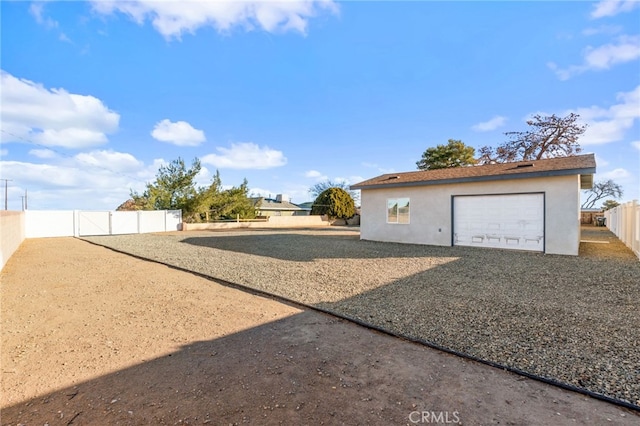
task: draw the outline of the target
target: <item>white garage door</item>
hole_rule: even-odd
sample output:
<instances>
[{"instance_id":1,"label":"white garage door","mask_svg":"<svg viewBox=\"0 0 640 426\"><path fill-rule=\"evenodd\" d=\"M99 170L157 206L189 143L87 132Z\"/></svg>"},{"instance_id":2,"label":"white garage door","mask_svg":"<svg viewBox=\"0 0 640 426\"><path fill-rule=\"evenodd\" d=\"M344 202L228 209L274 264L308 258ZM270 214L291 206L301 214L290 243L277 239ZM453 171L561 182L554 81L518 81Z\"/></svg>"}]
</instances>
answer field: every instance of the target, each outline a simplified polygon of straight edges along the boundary
<instances>
[{"instance_id":1,"label":"white garage door","mask_svg":"<svg viewBox=\"0 0 640 426\"><path fill-rule=\"evenodd\" d=\"M514 194L470 196L455 196L453 202L453 215L454 245L474 246L537 251L544 251L544 194Z\"/></svg>"}]
</instances>

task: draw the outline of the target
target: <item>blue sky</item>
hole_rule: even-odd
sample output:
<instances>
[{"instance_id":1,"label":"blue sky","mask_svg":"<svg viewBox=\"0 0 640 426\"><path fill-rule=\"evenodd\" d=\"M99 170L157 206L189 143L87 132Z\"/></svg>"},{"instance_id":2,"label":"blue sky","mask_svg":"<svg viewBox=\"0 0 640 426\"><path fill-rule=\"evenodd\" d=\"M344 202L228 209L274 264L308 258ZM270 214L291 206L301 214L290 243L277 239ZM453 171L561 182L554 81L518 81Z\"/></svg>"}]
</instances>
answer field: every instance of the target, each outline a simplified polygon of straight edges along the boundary
<instances>
[{"instance_id":1,"label":"blue sky","mask_svg":"<svg viewBox=\"0 0 640 426\"><path fill-rule=\"evenodd\" d=\"M597 154L597 180L613 179L624 187L623 201L640 198L640 1L593 2L294 2L169 2L159 1L41 2L1 2L1 178L9 180L9 209L20 209L24 190L28 190L29 209L113 209L128 198L130 188L142 192L146 182L153 180L159 166L178 157L202 159L203 171L197 180L205 186L218 168L225 186L239 185L245 177L255 195L289 194L297 204L311 199L307 189L326 178L354 183L387 172L412 171L425 149L457 138L476 148L505 142L504 132L526 130L526 120L534 113L565 115L575 111L589 127L580 141L584 152Z\"/></svg>"}]
</instances>

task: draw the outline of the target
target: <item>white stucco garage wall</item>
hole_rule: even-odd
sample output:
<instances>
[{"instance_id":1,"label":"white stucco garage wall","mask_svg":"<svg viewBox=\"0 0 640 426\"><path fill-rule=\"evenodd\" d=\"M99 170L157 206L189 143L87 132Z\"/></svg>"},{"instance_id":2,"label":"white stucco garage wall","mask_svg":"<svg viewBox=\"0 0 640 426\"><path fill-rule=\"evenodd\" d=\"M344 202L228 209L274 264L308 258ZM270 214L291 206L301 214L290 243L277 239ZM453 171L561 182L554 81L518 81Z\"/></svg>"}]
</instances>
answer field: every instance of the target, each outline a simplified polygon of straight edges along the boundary
<instances>
[{"instance_id":1,"label":"white stucco garage wall","mask_svg":"<svg viewBox=\"0 0 640 426\"><path fill-rule=\"evenodd\" d=\"M369 240L447 246L452 246L452 197L458 195L502 194L540 192L545 193L545 252L551 254L578 255L580 232L579 216L580 212L580 184L579 175L500 180L494 181L372 189L362 189L361 194L361 239ZM410 224L390 224L386 222L387 202L388 198L410 197Z\"/></svg>"}]
</instances>

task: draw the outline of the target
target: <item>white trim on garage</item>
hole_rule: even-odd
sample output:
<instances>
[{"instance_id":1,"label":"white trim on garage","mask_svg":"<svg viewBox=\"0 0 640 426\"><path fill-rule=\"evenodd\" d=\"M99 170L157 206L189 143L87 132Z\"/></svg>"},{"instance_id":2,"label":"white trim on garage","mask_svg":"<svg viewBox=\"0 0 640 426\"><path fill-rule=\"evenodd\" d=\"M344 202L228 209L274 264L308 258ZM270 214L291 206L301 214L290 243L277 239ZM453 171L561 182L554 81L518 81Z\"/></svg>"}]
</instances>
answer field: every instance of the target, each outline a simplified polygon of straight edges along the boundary
<instances>
[{"instance_id":1,"label":"white trim on garage","mask_svg":"<svg viewBox=\"0 0 640 426\"><path fill-rule=\"evenodd\" d=\"M453 232L453 245L484 247L545 252L545 193L514 193L512 194L462 195L453 196L452 204Z\"/></svg>"}]
</instances>

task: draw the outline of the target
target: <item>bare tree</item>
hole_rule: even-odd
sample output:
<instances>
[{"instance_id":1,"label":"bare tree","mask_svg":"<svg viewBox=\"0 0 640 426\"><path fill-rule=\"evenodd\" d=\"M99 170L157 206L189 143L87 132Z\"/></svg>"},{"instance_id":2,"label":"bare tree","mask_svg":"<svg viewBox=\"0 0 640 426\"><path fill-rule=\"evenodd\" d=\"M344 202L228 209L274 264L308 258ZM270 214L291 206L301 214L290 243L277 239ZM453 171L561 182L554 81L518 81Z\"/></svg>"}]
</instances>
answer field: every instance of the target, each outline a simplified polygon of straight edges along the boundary
<instances>
[{"instance_id":1,"label":"bare tree","mask_svg":"<svg viewBox=\"0 0 640 426\"><path fill-rule=\"evenodd\" d=\"M508 132L504 134L511 139L503 143L496 148L485 146L479 149L480 156L477 161L481 164L488 164L494 162L502 163L507 162L534 160L575 155L582 152L578 142L579 137L585 132L587 126L578 124L579 114L571 113L565 117L559 117L554 114L550 116L534 115L532 119L527 122L531 129L523 132Z\"/></svg>"},{"instance_id":2,"label":"bare tree","mask_svg":"<svg viewBox=\"0 0 640 426\"><path fill-rule=\"evenodd\" d=\"M587 190L588 196L587 198L581 206L583 208L593 208L598 201L608 197L613 197L614 199L618 199L622 197L623 191L620 185L616 184L610 179L606 181L595 182L591 189Z\"/></svg>"}]
</instances>

